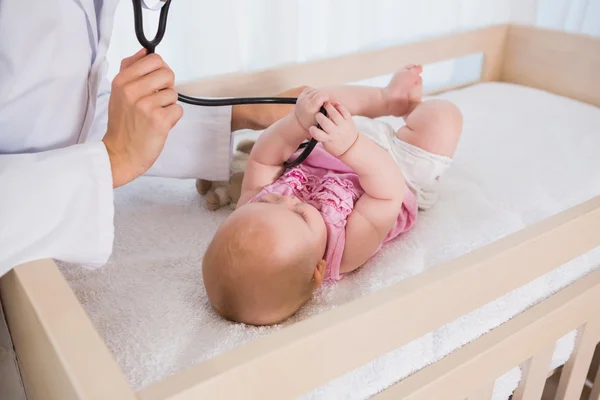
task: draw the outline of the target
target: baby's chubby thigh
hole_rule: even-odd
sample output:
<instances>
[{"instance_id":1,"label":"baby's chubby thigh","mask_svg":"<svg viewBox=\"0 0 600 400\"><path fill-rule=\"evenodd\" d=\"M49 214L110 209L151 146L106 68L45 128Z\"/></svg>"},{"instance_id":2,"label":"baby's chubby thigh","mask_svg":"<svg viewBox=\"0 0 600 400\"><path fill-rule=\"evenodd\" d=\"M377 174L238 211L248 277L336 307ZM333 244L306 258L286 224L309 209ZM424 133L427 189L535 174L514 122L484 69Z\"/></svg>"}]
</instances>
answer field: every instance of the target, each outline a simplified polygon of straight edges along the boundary
<instances>
[{"instance_id":1,"label":"baby's chubby thigh","mask_svg":"<svg viewBox=\"0 0 600 400\"><path fill-rule=\"evenodd\" d=\"M442 99L432 99L421 103L414 109L406 119L406 125L400 128L396 133L396 137L402 141L422 149L432 154L449 157L453 157L462 131L463 119L460 109L452 102Z\"/></svg>"},{"instance_id":2,"label":"baby's chubby thigh","mask_svg":"<svg viewBox=\"0 0 600 400\"><path fill-rule=\"evenodd\" d=\"M436 143L435 135L447 135L445 129L453 130L453 127L444 127L444 121L452 123L452 119L456 119L456 111L453 104L442 100L431 100L417 106L407 119L407 125L403 126L397 131L387 122L379 120L367 119L362 117L355 119L359 131L374 141L388 152L402 172L406 185L411 192L417 196L419 207L425 209L431 208L437 200L437 193L435 188L440 177L450 166L452 162L451 156L437 154L429 150L428 142ZM415 121L418 129L413 129L408 124ZM429 115L433 115L433 120L427 121Z\"/></svg>"}]
</instances>

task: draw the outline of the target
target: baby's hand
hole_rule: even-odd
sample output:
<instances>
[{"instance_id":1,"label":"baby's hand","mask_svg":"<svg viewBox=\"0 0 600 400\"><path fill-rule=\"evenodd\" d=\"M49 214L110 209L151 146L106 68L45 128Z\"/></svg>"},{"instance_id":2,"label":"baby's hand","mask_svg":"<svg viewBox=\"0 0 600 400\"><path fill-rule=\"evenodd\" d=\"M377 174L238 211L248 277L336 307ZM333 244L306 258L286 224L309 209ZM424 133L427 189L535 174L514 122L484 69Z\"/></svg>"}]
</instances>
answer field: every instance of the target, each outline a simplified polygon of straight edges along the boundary
<instances>
[{"instance_id":1,"label":"baby's hand","mask_svg":"<svg viewBox=\"0 0 600 400\"><path fill-rule=\"evenodd\" d=\"M328 114L329 118L320 112L316 116L316 120L320 125L322 130L312 125L309 130L309 133L313 138L322 143L325 149L335 157L339 157L346 153L355 142L358 136L357 129L350 113L343 105L335 102L335 106L330 103L325 103L324 107Z\"/></svg>"},{"instance_id":2,"label":"baby's hand","mask_svg":"<svg viewBox=\"0 0 600 400\"><path fill-rule=\"evenodd\" d=\"M329 101L329 95L326 93L317 89L307 88L301 94L298 98L295 110L295 115L301 125L307 132L311 126L315 126L317 123L315 117L320 111L325 102Z\"/></svg>"}]
</instances>

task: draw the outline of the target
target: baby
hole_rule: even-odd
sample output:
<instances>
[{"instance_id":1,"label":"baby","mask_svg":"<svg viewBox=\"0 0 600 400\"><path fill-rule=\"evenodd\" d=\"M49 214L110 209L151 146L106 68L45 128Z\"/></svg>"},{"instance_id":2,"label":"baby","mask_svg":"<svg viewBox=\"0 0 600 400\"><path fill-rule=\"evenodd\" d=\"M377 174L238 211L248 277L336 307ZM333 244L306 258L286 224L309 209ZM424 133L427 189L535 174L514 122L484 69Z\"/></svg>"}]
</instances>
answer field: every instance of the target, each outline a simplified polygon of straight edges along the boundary
<instances>
[{"instance_id":1,"label":"baby","mask_svg":"<svg viewBox=\"0 0 600 400\"><path fill-rule=\"evenodd\" d=\"M218 229L206 252L203 262L203 278L210 302L215 310L227 319L252 325L269 325L279 323L290 317L310 299L314 291L325 281L335 281L364 265L386 242L409 230L415 222L419 208L426 209L435 203L435 183L450 164L462 129L462 115L456 106L445 100L421 101L422 90L421 65L411 65L396 73L386 88L347 86L303 90L294 111L268 128L257 140L249 158L238 207ZM301 143L313 137L320 143L300 166L284 171L282 164L296 154ZM406 124L395 133L389 125L372 119L388 115L403 117ZM327 112L327 116L320 112L322 106Z\"/></svg>"}]
</instances>

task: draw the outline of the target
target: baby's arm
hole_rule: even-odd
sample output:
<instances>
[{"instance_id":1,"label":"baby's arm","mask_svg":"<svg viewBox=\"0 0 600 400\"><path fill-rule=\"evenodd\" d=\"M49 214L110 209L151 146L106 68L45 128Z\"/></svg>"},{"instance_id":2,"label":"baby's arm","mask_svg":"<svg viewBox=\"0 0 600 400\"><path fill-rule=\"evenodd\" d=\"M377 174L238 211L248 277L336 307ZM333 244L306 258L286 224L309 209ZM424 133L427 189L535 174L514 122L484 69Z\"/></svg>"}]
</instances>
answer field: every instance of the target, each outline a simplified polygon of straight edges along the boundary
<instances>
[{"instance_id":1,"label":"baby's arm","mask_svg":"<svg viewBox=\"0 0 600 400\"><path fill-rule=\"evenodd\" d=\"M351 115L357 115L369 118L376 118L389 115L389 103L384 94L383 88L355 85L338 85L321 88L324 92L328 93L331 98L344 105Z\"/></svg>"},{"instance_id":2,"label":"baby's arm","mask_svg":"<svg viewBox=\"0 0 600 400\"><path fill-rule=\"evenodd\" d=\"M358 133L350 114L344 106L337 104L335 108L330 105L324 106L330 118L318 113L316 119L323 129L311 128L309 132L313 137L322 142L325 149L338 158L357 173L361 185L365 192L357 202L347 221L346 230L346 242L339 272L345 273L355 270L364 264L373 254L380 245L395 223L402 206L405 190L404 178L400 169L393 159L385 150L370 139Z\"/></svg>"},{"instance_id":3,"label":"baby's arm","mask_svg":"<svg viewBox=\"0 0 600 400\"><path fill-rule=\"evenodd\" d=\"M319 110L322 104L328 100L328 94L311 89L306 89L299 97L294 111L265 130L256 142L249 157L243 180L238 206L246 203L266 186L271 184L277 180L283 172L283 164L296 152L303 141L311 138L307 130L309 126L316 124L315 115Z\"/></svg>"},{"instance_id":4,"label":"baby's arm","mask_svg":"<svg viewBox=\"0 0 600 400\"><path fill-rule=\"evenodd\" d=\"M238 202L238 207L246 203L266 186L276 181L283 172L283 163L296 151L298 147L306 138L306 132L292 113L270 126L257 140L249 157L243 179L240 198Z\"/></svg>"},{"instance_id":5,"label":"baby's arm","mask_svg":"<svg viewBox=\"0 0 600 400\"><path fill-rule=\"evenodd\" d=\"M356 143L341 159L344 163L350 167L358 174L360 183L365 192L358 201L348 219L346 229L346 243L340 267L340 273L348 273L360 267L374 254L396 222L402 206L406 188L404 184L404 178L400 169L391 156L382 148L370 139L360 134Z\"/></svg>"}]
</instances>

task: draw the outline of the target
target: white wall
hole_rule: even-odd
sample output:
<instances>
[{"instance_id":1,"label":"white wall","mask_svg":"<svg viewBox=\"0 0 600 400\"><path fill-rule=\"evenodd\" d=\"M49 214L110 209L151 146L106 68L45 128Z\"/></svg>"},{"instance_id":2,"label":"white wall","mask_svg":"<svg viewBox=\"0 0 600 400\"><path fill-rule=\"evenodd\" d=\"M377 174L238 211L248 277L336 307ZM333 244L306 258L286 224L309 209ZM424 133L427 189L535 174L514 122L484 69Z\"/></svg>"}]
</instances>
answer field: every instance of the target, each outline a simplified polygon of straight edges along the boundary
<instances>
[{"instance_id":1,"label":"white wall","mask_svg":"<svg viewBox=\"0 0 600 400\"><path fill-rule=\"evenodd\" d=\"M596 36L600 36L600 0L538 0L538 9L535 24L540 26Z\"/></svg>"},{"instance_id":2,"label":"white wall","mask_svg":"<svg viewBox=\"0 0 600 400\"><path fill-rule=\"evenodd\" d=\"M258 69L289 63L299 62L408 42L455 31L508 22L524 23L590 34L600 35L600 0L308 0L172 0L165 38L157 50L175 71L178 83L229 72ZM140 47L134 35L132 5L130 0L121 0L117 12L109 56L111 77L117 73L120 60L136 52ZM432 77L454 79L461 79L461 70L471 64L463 62L458 69L456 63L438 67ZM145 12L147 36L154 36L158 13Z\"/></svg>"}]
</instances>

